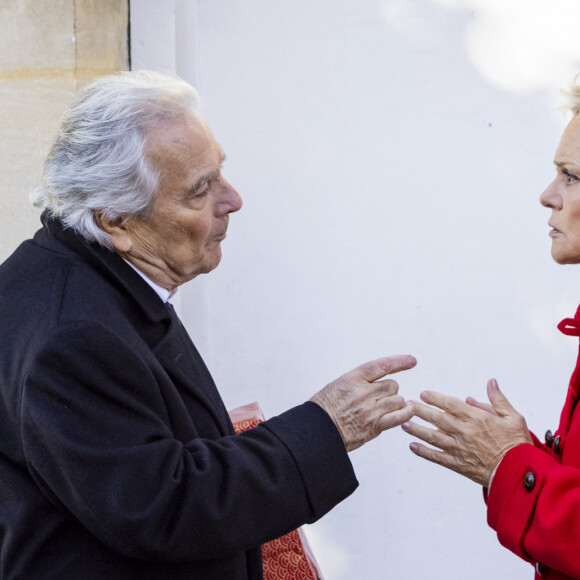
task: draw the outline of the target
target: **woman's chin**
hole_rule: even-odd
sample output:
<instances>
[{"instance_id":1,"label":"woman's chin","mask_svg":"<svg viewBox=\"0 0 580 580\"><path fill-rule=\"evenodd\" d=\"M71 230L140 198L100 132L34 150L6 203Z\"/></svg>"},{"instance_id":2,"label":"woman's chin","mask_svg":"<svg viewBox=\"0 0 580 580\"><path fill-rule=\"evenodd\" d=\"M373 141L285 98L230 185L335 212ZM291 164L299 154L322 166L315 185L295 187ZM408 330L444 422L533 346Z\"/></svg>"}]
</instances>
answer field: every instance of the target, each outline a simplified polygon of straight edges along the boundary
<instances>
[{"instance_id":1,"label":"woman's chin","mask_svg":"<svg viewBox=\"0 0 580 580\"><path fill-rule=\"evenodd\" d=\"M554 261L560 265L575 264L580 263L580 254L559 251L553 248L551 254Z\"/></svg>"}]
</instances>

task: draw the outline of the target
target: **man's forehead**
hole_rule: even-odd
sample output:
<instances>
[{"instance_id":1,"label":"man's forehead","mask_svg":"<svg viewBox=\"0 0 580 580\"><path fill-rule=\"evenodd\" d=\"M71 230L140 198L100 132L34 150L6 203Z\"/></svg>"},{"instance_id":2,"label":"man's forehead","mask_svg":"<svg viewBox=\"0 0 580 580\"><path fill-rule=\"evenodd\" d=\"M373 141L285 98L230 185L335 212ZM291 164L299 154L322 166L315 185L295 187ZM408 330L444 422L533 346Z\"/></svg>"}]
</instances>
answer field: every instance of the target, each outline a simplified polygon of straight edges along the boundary
<instances>
[{"instance_id":1,"label":"man's forehead","mask_svg":"<svg viewBox=\"0 0 580 580\"><path fill-rule=\"evenodd\" d=\"M178 161L184 159L191 161L198 157L205 157L208 162L207 156L209 152L214 159L213 163L222 164L225 159L225 155L221 146L216 140L208 124L203 120L189 118L181 122L159 123L148 132L145 137L145 152L151 161L164 164L173 160Z\"/></svg>"}]
</instances>

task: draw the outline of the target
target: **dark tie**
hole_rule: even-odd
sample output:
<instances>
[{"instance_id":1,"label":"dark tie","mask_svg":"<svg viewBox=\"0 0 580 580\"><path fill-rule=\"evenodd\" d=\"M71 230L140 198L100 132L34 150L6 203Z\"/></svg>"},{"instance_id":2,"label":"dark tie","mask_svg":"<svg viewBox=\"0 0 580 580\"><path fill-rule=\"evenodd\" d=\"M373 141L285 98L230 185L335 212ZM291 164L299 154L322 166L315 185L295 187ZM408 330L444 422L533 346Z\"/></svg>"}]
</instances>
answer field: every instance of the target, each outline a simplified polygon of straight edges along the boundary
<instances>
[{"instance_id":1,"label":"dark tie","mask_svg":"<svg viewBox=\"0 0 580 580\"><path fill-rule=\"evenodd\" d=\"M175 324L179 327L177 328L182 327L182 323L173 306L168 300L165 304L165 305L168 311L169 311L170 317Z\"/></svg>"}]
</instances>

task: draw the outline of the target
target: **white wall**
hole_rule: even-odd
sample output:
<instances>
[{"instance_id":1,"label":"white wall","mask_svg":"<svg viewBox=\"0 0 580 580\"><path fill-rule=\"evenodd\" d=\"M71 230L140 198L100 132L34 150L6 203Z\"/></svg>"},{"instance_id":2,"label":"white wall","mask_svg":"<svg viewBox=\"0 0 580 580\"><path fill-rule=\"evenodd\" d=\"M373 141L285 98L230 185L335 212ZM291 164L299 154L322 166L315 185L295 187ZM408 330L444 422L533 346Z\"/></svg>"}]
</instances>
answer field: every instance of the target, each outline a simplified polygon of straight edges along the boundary
<instances>
[{"instance_id":1,"label":"white wall","mask_svg":"<svg viewBox=\"0 0 580 580\"><path fill-rule=\"evenodd\" d=\"M537 434L556 427L577 347L575 339L561 335L554 326L562 318L573 314L579 301L578 269L558 267L549 258L548 213L537 198L554 174L552 158L565 122L558 93L580 64L573 56L578 45L566 22L578 22L578 3L544 2L457 0L341 0L327 1L217 0L131 1L132 18L143 20L132 28L133 67L174 68L197 87L205 101L204 112L229 157L224 172L246 200L242 212L232 216L221 267L181 290L182 316L203 353L229 408L257 399L269 417L303 401L330 380L362 362L386 354L413 353L419 367L399 377L402 395L415 399L424 388L484 398L486 379L494 376ZM414 457L408 449L409 438L397 428L351 455L361 485L355 494L307 531L328 580L365 579L531 578L532 568L501 547L489 528L479 486ZM162 29L169 22L168 34L177 41L170 65L159 60L171 44L153 32Z\"/></svg>"}]
</instances>

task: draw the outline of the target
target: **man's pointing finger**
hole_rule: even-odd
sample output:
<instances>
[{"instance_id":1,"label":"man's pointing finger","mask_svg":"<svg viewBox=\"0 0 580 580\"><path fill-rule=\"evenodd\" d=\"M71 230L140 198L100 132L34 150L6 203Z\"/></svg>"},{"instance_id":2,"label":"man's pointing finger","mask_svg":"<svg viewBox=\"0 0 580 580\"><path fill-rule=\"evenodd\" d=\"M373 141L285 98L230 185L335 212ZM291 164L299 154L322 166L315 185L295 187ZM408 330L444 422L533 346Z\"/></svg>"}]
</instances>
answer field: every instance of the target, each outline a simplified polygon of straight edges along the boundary
<instances>
[{"instance_id":1,"label":"man's pointing finger","mask_svg":"<svg viewBox=\"0 0 580 580\"><path fill-rule=\"evenodd\" d=\"M365 363L354 369L350 372L359 376L367 382L373 382L389 374L395 373L412 368L416 365L417 361L412 355L396 355L394 356L384 357Z\"/></svg>"}]
</instances>

